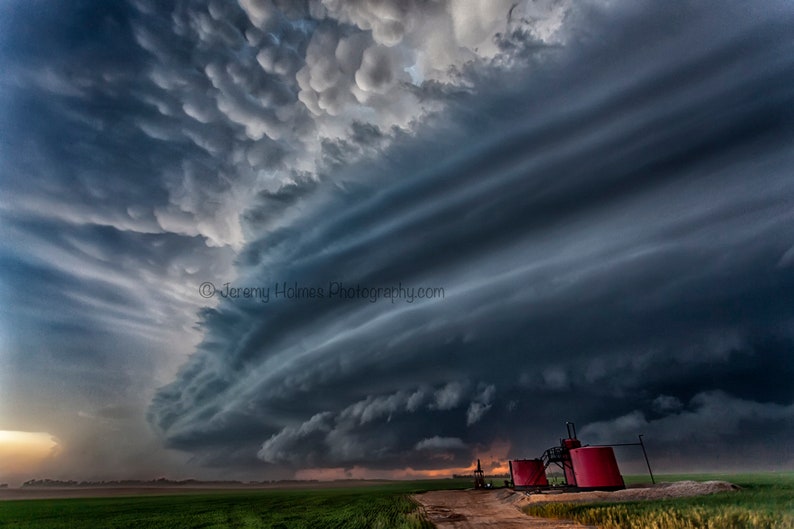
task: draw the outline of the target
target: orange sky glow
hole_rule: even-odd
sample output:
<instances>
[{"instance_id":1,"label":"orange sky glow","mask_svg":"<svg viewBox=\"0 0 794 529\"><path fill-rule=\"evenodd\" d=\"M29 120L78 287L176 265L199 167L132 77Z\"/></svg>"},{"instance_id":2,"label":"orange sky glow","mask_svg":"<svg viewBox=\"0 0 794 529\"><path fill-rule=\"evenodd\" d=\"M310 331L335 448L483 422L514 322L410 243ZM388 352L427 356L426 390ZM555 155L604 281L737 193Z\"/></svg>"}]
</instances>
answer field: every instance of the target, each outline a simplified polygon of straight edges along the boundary
<instances>
[{"instance_id":1,"label":"orange sky glow","mask_svg":"<svg viewBox=\"0 0 794 529\"><path fill-rule=\"evenodd\" d=\"M0 480L6 479L34 471L45 461L56 456L60 447L57 440L50 434L45 432L31 432L4 430L0 430Z\"/></svg>"},{"instance_id":2,"label":"orange sky glow","mask_svg":"<svg viewBox=\"0 0 794 529\"><path fill-rule=\"evenodd\" d=\"M331 468L310 468L297 471L295 475L295 479L309 480L314 479L322 481L344 479L427 479L452 477L453 474L463 475L472 474L476 466L476 459L465 467L448 467L433 469L414 469L410 467L399 469L374 469L357 466L350 468L337 467ZM506 441L496 441L490 447L479 456L483 470L488 475L505 474L509 472L508 461L508 455L511 445Z\"/></svg>"}]
</instances>

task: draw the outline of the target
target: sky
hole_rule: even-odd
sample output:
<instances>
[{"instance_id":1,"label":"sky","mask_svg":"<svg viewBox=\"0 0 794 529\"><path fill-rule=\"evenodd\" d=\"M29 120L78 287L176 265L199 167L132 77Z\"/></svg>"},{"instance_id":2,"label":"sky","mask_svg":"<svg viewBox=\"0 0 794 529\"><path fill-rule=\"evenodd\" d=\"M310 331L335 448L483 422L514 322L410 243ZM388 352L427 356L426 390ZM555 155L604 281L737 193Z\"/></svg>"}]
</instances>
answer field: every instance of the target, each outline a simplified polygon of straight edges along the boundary
<instances>
[{"instance_id":1,"label":"sky","mask_svg":"<svg viewBox=\"0 0 794 529\"><path fill-rule=\"evenodd\" d=\"M643 433L655 472L794 469L794 190L794 7L790 2L565 0L378 0L100 1L6 0L0 4L0 413L0 481L15 483L32 478L89 479L154 478L244 479L417 477L465 472L481 457L487 471L505 470L507 458L535 458L565 435L565 421L574 421L584 444L632 442ZM616 453L623 472L643 472L642 452L624 447Z\"/></svg>"}]
</instances>

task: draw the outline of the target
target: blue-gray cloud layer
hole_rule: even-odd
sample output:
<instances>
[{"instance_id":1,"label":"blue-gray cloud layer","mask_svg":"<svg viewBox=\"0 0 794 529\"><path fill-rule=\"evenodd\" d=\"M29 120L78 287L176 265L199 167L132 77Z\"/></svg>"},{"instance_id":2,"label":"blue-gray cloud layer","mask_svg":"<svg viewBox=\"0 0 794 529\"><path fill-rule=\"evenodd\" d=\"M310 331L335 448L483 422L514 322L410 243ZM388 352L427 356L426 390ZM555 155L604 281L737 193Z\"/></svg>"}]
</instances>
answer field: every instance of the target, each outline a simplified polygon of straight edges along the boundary
<instances>
[{"instance_id":1,"label":"blue-gray cloud layer","mask_svg":"<svg viewBox=\"0 0 794 529\"><path fill-rule=\"evenodd\" d=\"M555 439L565 418L588 424L589 443L624 439L643 431L654 435L659 456L687 451L674 445L695 440L715 445L707 464L730 463L771 431L792 432L791 352L794 281L792 273L794 66L790 10L744 13L735 4L719 12L699 3L667 10L646 5L612 13L582 9L568 15L581 32L559 51L542 50L511 71L479 63L463 70L471 84L467 95L445 96L446 113L409 136L397 138L375 161L340 167L333 173L336 185L266 196L246 215L252 232L261 234L244 247L236 286L272 286L283 281L327 289L330 281L374 287L396 285L444 287L445 299L394 303L321 299L297 301L226 300L205 315L206 339L176 380L155 397L150 416L172 445L222 462L230 444L269 463L302 466L433 467L443 460L463 465L495 439L511 439L515 455L533 455ZM288 226L260 232L256 221L275 205L298 211ZM791 461L790 448L769 448L761 464Z\"/></svg>"},{"instance_id":2,"label":"blue-gray cloud layer","mask_svg":"<svg viewBox=\"0 0 794 529\"><path fill-rule=\"evenodd\" d=\"M483 1L408 2L364 0L353 2L255 0L165 3L137 0L127 4L12 2L0 7L0 207L1 227L0 412L11 429L49 430L60 436L70 462L61 472L112 476L184 468L155 448L151 425L165 445L192 455L193 462L244 475L284 476L301 467L432 468L465 465L498 440L510 440L513 456L535 456L558 438L564 420L578 420L585 443L625 440L642 431L667 468L710 454L699 465L741 465L750 453L760 465L792 465L790 446L767 444L768 435L792 435L794 203L794 42L790 35L794 14L786 1L763 4L682 2L670 8L653 3L592 3ZM443 288L444 298L406 302L327 299L330 281L367 287ZM202 299L198 285L271 288L271 299ZM323 299L276 300L274 286L284 284L324 288Z\"/></svg>"},{"instance_id":3,"label":"blue-gray cloud layer","mask_svg":"<svg viewBox=\"0 0 794 529\"><path fill-rule=\"evenodd\" d=\"M499 53L491 37L503 27L551 40L562 12L549 1L513 10L549 23L506 22L507 1L489 2L472 11L455 3L357 2L181 1L165 3L142 0L120 3L80 0L55 6L46 2L5 2L0 8L0 142L1 291L6 302L0 308L0 428L51 432L59 438L63 452L48 471L54 477L119 477L131 472L145 477L166 471L143 415L155 389L169 381L205 331L194 323L206 302L196 288L206 278L233 278L232 263L247 240L255 240L266 231L289 225L300 212L297 201L321 182L331 182L331 171L357 158L374 156L398 134L409 135L422 115L442 109L444 102L416 91L425 80L444 90L456 89L455 67ZM127 418L107 420L106 407L128 406Z\"/></svg>"}]
</instances>

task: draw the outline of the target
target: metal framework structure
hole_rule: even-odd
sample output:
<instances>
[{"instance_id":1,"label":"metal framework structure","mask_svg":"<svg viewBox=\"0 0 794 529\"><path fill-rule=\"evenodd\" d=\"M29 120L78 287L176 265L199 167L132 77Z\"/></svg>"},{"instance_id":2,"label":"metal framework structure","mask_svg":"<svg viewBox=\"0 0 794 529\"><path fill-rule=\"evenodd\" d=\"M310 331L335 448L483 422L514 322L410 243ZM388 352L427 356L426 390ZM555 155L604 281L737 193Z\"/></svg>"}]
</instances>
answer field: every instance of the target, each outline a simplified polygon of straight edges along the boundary
<instances>
[{"instance_id":1,"label":"metal framework structure","mask_svg":"<svg viewBox=\"0 0 794 529\"><path fill-rule=\"evenodd\" d=\"M484 473L481 467L480 460L479 458L477 461L477 468L474 472L474 489L482 489L486 488L484 476Z\"/></svg>"},{"instance_id":2,"label":"metal framework structure","mask_svg":"<svg viewBox=\"0 0 794 529\"><path fill-rule=\"evenodd\" d=\"M576 483L569 483L569 476L573 476L573 468L568 444L572 445L581 446L576 435L575 423L568 421L566 425L568 435L568 439L560 439L560 445L549 448L544 451L540 459L543 463L543 469L545 473L551 465L556 465L562 472L565 480L565 484L560 486L556 485L540 485L528 487L519 487L524 490L541 490L551 488L562 488L568 490L577 490ZM635 443L620 443L600 445L585 445L591 447L641 446L652 483L656 483L653 475L643 440L643 434L638 435L639 442Z\"/></svg>"}]
</instances>

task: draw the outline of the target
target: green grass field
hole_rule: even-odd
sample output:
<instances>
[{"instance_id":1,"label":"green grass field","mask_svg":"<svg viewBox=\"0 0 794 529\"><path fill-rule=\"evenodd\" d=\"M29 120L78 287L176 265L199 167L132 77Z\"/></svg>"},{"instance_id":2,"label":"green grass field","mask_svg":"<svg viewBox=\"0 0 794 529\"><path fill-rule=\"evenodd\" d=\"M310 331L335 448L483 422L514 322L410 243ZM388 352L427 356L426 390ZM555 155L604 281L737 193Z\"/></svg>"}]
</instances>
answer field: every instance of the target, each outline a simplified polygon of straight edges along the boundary
<instances>
[{"instance_id":1,"label":"green grass field","mask_svg":"<svg viewBox=\"0 0 794 529\"><path fill-rule=\"evenodd\" d=\"M725 480L739 485L743 490L699 497L665 500L616 503L581 504L563 503L528 506L524 511L535 516L569 519L607 529L736 529L743 528L774 529L794 529L794 473L770 473L766 474L724 474L670 475L658 476L657 481L676 481L689 479L698 481L715 480ZM627 483L647 482L648 477L627 477Z\"/></svg>"},{"instance_id":2,"label":"green grass field","mask_svg":"<svg viewBox=\"0 0 794 529\"><path fill-rule=\"evenodd\" d=\"M401 482L379 486L352 488L330 488L311 490L226 491L213 493L158 496L101 498L92 499L22 500L0 502L0 529L69 529L96 528L111 529L134 528L176 529L189 528L319 528L381 528L408 529L433 528L431 524L420 517L416 505L408 498L409 494L430 490L469 487L470 480L431 480L427 481Z\"/></svg>"},{"instance_id":3,"label":"green grass field","mask_svg":"<svg viewBox=\"0 0 794 529\"><path fill-rule=\"evenodd\" d=\"M226 491L211 493L115 498L0 501L0 529L158 528L167 529L196 528L353 528L419 529L433 527L422 518L408 495L429 490L468 488L471 480L427 480L354 488ZM794 528L794 473L775 474L659 476L664 481L721 479L741 485L742 491L686 499L600 504L552 504L528 507L527 512L532 515L570 519L608 529L673 529ZM627 477L627 483L644 482L647 478Z\"/></svg>"}]
</instances>

